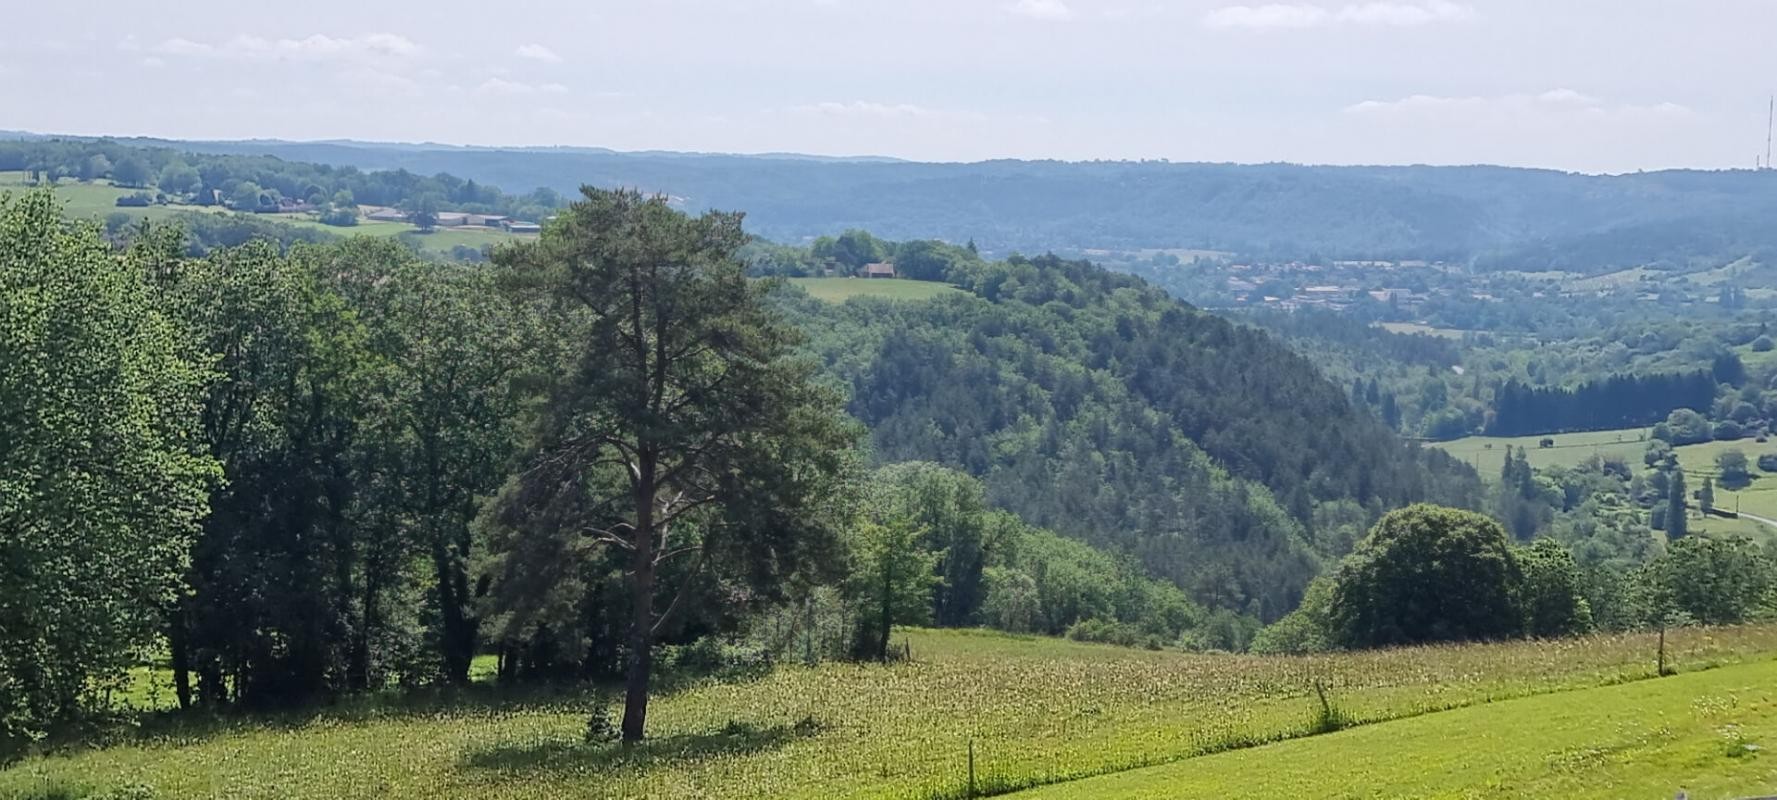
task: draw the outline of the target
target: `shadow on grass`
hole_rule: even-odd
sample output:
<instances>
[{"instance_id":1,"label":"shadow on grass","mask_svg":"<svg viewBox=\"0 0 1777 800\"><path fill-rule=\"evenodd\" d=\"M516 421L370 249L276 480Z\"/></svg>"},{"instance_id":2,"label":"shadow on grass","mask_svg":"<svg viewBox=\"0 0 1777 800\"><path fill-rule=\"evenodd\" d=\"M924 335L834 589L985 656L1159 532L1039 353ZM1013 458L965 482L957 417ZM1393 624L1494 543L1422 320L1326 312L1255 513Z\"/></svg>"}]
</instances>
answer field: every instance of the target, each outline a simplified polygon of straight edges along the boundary
<instances>
[{"instance_id":1,"label":"shadow on grass","mask_svg":"<svg viewBox=\"0 0 1777 800\"><path fill-rule=\"evenodd\" d=\"M714 756L756 753L779 748L799 739L809 738L819 734L820 726L810 718L796 724L761 727L748 723L733 722L714 732L647 739L640 743L627 746L615 743L589 743L566 738L551 738L525 744L497 746L468 754L463 760L462 767L512 774L523 773L584 773L587 769L600 770L647 767Z\"/></svg>"},{"instance_id":2,"label":"shadow on grass","mask_svg":"<svg viewBox=\"0 0 1777 800\"><path fill-rule=\"evenodd\" d=\"M11 753L13 759L31 754L105 748L145 742L191 744L220 736L259 731L295 731L319 723L361 724L445 716L480 719L519 714L561 714L585 716L596 703L611 696L611 688L590 682L542 682L515 684L480 683L457 687L445 686L383 691L318 699L310 705L281 708L218 708L105 714L62 728L27 752ZM653 695L663 697L714 683L732 684L756 681L770 674L770 668L697 673L683 672L662 674ZM0 749L0 766L11 760Z\"/></svg>"}]
</instances>

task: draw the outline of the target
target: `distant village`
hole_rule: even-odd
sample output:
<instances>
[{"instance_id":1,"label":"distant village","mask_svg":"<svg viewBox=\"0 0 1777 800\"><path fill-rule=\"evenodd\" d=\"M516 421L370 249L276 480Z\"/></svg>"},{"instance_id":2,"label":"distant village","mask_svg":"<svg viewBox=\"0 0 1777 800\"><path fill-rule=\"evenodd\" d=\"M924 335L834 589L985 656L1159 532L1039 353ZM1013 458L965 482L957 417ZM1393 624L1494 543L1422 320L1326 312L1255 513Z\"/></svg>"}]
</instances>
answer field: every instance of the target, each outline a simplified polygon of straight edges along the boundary
<instances>
[{"instance_id":1,"label":"distant village","mask_svg":"<svg viewBox=\"0 0 1777 800\"><path fill-rule=\"evenodd\" d=\"M1223 283L1230 304L1240 306L1262 306L1285 311L1313 308L1342 311L1362 302L1382 303L1411 314L1433 297L1465 296L1471 299L1487 301L1498 299L1486 292L1457 289L1446 285L1428 285L1427 277L1435 280L1453 268L1443 263L1418 260L1397 261L1333 261L1325 265L1296 261L1273 263L1232 263L1225 267L1227 275Z\"/></svg>"}]
</instances>

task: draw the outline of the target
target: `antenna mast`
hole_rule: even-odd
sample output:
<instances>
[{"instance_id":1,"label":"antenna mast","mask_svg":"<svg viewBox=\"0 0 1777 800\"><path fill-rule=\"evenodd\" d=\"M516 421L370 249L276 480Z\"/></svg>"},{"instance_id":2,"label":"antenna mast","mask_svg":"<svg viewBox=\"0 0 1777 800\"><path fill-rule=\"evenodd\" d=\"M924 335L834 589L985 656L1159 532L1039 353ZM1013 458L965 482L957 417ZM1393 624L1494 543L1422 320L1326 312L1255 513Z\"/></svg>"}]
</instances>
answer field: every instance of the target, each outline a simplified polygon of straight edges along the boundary
<instances>
[{"instance_id":1,"label":"antenna mast","mask_svg":"<svg viewBox=\"0 0 1777 800\"><path fill-rule=\"evenodd\" d=\"M1777 95L1773 95L1768 106L1767 145L1764 162L1764 169L1771 169L1772 147L1772 135L1774 124L1777 124Z\"/></svg>"}]
</instances>

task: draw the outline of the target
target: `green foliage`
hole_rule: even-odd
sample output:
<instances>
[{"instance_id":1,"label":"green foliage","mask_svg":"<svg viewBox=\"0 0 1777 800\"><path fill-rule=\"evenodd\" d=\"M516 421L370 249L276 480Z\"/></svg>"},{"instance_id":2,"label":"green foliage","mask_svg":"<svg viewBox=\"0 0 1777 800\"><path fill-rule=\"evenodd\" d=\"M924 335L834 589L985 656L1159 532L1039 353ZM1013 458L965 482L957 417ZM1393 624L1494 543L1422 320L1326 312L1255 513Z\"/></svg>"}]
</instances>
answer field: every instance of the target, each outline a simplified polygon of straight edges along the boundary
<instances>
[{"instance_id":1,"label":"green foliage","mask_svg":"<svg viewBox=\"0 0 1777 800\"><path fill-rule=\"evenodd\" d=\"M890 656L890 637L894 626L929 624L932 608L932 595L939 578L933 572L935 558L919 545L924 533L912 520L890 513L882 522L866 520L855 528L851 547L853 562L850 568L847 591L858 611L853 656L886 661Z\"/></svg>"},{"instance_id":2,"label":"green foliage","mask_svg":"<svg viewBox=\"0 0 1777 800\"><path fill-rule=\"evenodd\" d=\"M1418 504L1387 514L1335 573L1330 621L1342 644L1358 648L1430 642L1497 639L1518 635L1523 630L1524 618L1513 598L1523 576L1503 529L1493 520L1471 512Z\"/></svg>"},{"instance_id":3,"label":"green foliage","mask_svg":"<svg viewBox=\"0 0 1777 800\"><path fill-rule=\"evenodd\" d=\"M1730 488L1745 487L1751 480L1749 461L1744 451L1737 449L1730 449L1718 453L1716 457L1716 469L1723 485Z\"/></svg>"},{"instance_id":4,"label":"green foliage","mask_svg":"<svg viewBox=\"0 0 1777 800\"><path fill-rule=\"evenodd\" d=\"M1310 583L1300 606L1289 614L1259 631L1252 641L1250 648L1255 654L1299 654L1323 652L1339 647L1331 613L1335 582L1329 577L1320 577Z\"/></svg>"},{"instance_id":5,"label":"green foliage","mask_svg":"<svg viewBox=\"0 0 1777 800\"><path fill-rule=\"evenodd\" d=\"M1524 632L1527 636L1546 638L1569 636L1587 631L1592 627L1591 611L1585 598L1581 574L1573 557L1552 539L1540 539L1516 551L1516 560L1522 572L1522 580L1517 589L1516 600L1524 615Z\"/></svg>"},{"instance_id":6,"label":"green foliage","mask_svg":"<svg viewBox=\"0 0 1777 800\"><path fill-rule=\"evenodd\" d=\"M1465 506L1478 503L1478 482L1466 468L1443 455L1407 446L1350 404L1307 363L1262 333L1189 309L1139 281L1082 263L1046 258L969 266L950 275L972 296L948 296L917 304L850 301L840 306L783 298L830 370L851 389L850 412L868 426L879 461L922 460L947 464L982 479L989 502L1044 527L1104 549L1131 554L1150 574L1171 581L1202 603L1270 621L1293 609L1303 588L1342 547L1336 533L1320 551L1314 511L1322 503L1345 501L1363 511L1365 525L1380 509L1422 498ZM1346 532L1352 522L1336 514L1326 520Z\"/></svg>"},{"instance_id":7,"label":"green foliage","mask_svg":"<svg viewBox=\"0 0 1777 800\"><path fill-rule=\"evenodd\" d=\"M815 365L792 354L800 338L763 299L768 286L749 282L735 252L745 240L737 214L710 213L694 218L672 209L664 198L590 189L536 241L495 254L515 299L545 310L545 328L528 357L538 364L539 400L521 470L505 485L486 519L503 554L553 554L552 562L507 557L494 567L496 596L507 595L506 607L524 607L525 598L583 580L576 570L627 565L627 676L624 740L642 739L654 641L682 598L697 585L760 602L781 601L798 581L832 579L838 563L837 527L851 511L850 454L854 431L842 420L837 395L814 380ZM656 587L661 577L676 579L677 586ZM683 564L682 574L662 573Z\"/></svg>"},{"instance_id":8,"label":"green foliage","mask_svg":"<svg viewBox=\"0 0 1777 800\"><path fill-rule=\"evenodd\" d=\"M1675 446L1711 441L1713 434L1708 421L1703 415L1692 409L1681 408L1671 412L1664 424L1663 436L1662 431L1656 430L1655 436L1666 441Z\"/></svg>"},{"instance_id":9,"label":"green foliage","mask_svg":"<svg viewBox=\"0 0 1777 800\"><path fill-rule=\"evenodd\" d=\"M1666 499L1663 530L1669 540L1676 540L1686 537L1689 527L1688 500L1684 470L1675 467L1667 471Z\"/></svg>"},{"instance_id":10,"label":"green foliage","mask_svg":"<svg viewBox=\"0 0 1777 800\"><path fill-rule=\"evenodd\" d=\"M1637 577L1638 603L1644 624L1655 624L1676 617L1712 625L1740 623L1752 618L1768 602L1770 593L1777 584L1777 573L1769 556L1749 541L1737 538L1718 539L1692 536L1672 542L1664 554L1647 565Z\"/></svg>"},{"instance_id":11,"label":"green foliage","mask_svg":"<svg viewBox=\"0 0 1777 800\"><path fill-rule=\"evenodd\" d=\"M889 520L905 519L921 532L921 547L936 556L936 582L932 592L931 619L943 627L974 625L984 598L983 571L985 567L989 518L981 483L963 474L931 463L910 463L884 467L872 477L883 497L878 501Z\"/></svg>"},{"instance_id":12,"label":"green foliage","mask_svg":"<svg viewBox=\"0 0 1777 800\"><path fill-rule=\"evenodd\" d=\"M145 188L151 179L157 180L160 191L173 196L191 195L207 206L211 192L219 190L234 208L253 212L262 206L260 198L292 197L307 201L328 200L341 207L365 204L403 208L423 196L450 208L473 212L498 214L539 221L564 204L556 191L541 189L522 195L507 194L487 184L477 184L435 169L420 175L401 169L384 169L385 164L370 165L366 170L309 163L313 156L279 157L184 151L166 147L144 147L107 140L0 142L0 170L23 170L34 164L41 170L80 175L88 181L109 174L118 185Z\"/></svg>"},{"instance_id":13,"label":"green foliage","mask_svg":"<svg viewBox=\"0 0 1777 800\"><path fill-rule=\"evenodd\" d=\"M0 199L0 389L0 572L8 576L0 598L0 749L90 709L90 690L118 677L147 651L162 612L174 602L205 507L204 493L217 477L215 462L195 446L199 425L199 400L211 365L195 350L183 325L162 312L139 264L116 256L92 226L65 226L48 192Z\"/></svg>"},{"instance_id":14,"label":"green foliage","mask_svg":"<svg viewBox=\"0 0 1777 800\"><path fill-rule=\"evenodd\" d=\"M171 162L161 169L156 185L159 190L170 195L187 195L195 192L202 186L202 180L196 169L183 162Z\"/></svg>"},{"instance_id":15,"label":"green foliage","mask_svg":"<svg viewBox=\"0 0 1777 800\"><path fill-rule=\"evenodd\" d=\"M815 258L835 264L848 273L855 272L868 264L883 261L889 254L889 246L865 230L849 229L837 237L821 237L814 242L811 251Z\"/></svg>"}]
</instances>

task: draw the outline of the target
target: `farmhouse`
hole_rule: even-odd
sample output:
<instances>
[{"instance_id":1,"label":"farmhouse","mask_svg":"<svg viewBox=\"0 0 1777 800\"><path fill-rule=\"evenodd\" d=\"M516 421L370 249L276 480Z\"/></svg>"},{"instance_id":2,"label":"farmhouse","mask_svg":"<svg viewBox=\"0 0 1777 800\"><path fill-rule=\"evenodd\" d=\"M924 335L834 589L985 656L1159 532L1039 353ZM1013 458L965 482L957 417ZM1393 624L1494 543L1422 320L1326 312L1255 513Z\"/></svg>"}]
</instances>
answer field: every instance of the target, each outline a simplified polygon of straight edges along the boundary
<instances>
[{"instance_id":1,"label":"farmhouse","mask_svg":"<svg viewBox=\"0 0 1777 800\"><path fill-rule=\"evenodd\" d=\"M394 208L378 206L360 206L360 212L367 220L379 222L401 222L406 220L406 214Z\"/></svg>"},{"instance_id":2,"label":"farmhouse","mask_svg":"<svg viewBox=\"0 0 1777 800\"><path fill-rule=\"evenodd\" d=\"M542 227L536 223L507 219L500 222L500 226L506 231L510 233L539 233Z\"/></svg>"},{"instance_id":3,"label":"farmhouse","mask_svg":"<svg viewBox=\"0 0 1777 800\"><path fill-rule=\"evenodd\" d=\"M879 263L866 264L860 271L861 276L867 278L896 278L896 273L894 266L890 263Z\"/></svg>"},{"instance_id":4,"label":"farmhouse","mask_svg":"<svg viewBox=\"0 0 1777 800\"><path fill-rule=\"evenodd\" d=\"M435 224L440 227L458 227L468 224L469 215L461 212L440 212L436 214L436 220Z\"/></svg>"}]
</instances>

